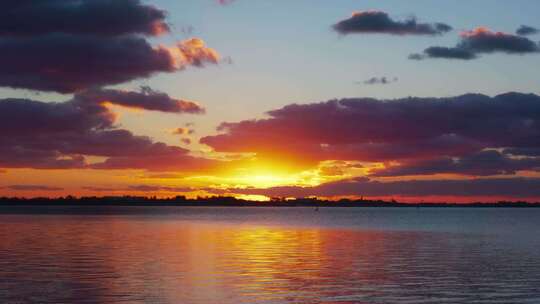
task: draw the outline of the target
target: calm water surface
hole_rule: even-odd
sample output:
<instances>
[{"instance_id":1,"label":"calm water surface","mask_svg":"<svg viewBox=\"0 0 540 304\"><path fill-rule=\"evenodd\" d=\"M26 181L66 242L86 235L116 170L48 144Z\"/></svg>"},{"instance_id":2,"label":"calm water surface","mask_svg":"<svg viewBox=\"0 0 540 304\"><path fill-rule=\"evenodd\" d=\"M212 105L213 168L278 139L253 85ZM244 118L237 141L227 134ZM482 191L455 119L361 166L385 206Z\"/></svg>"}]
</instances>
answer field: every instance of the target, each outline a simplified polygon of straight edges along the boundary
<instances>
[{"instance_id":1,"label":"calm water surface","mask_svg":"<svg viewBox=\"0 0 540 304\"><path fill-rule=\"evenodd\" d=\"M311 208L223 208L115 207L91 210L76 208L10 208L0 207L0 303L338 303L540 303L540 209L446 209L322 208L317 213Z\"/></svg>"}]
</instances>

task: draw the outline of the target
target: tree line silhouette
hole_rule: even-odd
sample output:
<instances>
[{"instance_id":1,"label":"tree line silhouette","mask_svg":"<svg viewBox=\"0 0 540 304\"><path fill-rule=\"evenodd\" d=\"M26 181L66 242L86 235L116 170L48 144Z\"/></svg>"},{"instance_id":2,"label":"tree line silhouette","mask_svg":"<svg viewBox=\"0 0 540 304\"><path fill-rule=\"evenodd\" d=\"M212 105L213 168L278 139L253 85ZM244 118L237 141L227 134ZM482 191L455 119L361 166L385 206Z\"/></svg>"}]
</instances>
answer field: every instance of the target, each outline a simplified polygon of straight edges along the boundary
<instances>
[{"instance_id":1,"label":"tree line silhouette","mask_svg":"<svg viewBox=\"0 0 540 304\"><path fill-rule=\"evenodd\" d=\"M350 199L330 200L317 198L313 197L289 199L281 198L273 198L269 201L259 201L242 199L228 196L217 196L190 198L183 196L178 196L166 198L160 198L153 196L106 196L100 197L92 196L84 197L67 196L58 198L40 197L33 198L11 197L0 197L0 206L201 206L244 207L402 207L406 208L435 207L484 207L517 207L521 208L534 207L540 207L540 202L512 201L486 202L459 203L437 202L404 203L393 200L387 201L383 200L357 199Z\"/></svg>"}]
</instances>

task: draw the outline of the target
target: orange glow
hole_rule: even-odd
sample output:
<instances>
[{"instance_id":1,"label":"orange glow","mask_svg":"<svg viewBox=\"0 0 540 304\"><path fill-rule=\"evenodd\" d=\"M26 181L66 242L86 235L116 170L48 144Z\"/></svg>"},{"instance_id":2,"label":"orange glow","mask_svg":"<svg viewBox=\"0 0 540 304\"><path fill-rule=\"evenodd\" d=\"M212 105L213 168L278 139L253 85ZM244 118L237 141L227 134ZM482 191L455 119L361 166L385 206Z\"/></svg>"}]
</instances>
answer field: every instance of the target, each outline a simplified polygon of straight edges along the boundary
<instances>
[{"instance_id":1,"label":"orange glow","mask_svg":"<svg viewBox=\"0 0 540 304\"><path fill-rule=\"evenodd\" d=\"M169 28L167 24L166 24L162 21L157 21L152 24L152 35L157 36L159 36L169 32L170 29Z\"/></svg>"},{"instance_id":2,"label":"orange glow","mask_svg":"<svg viewBox=\"0 0 540 304\"><path fill-rule=\"evenodd\" d=\"M363 11L354 11L352 14L353 17L358 16L367 15L377 13L382 13L382 11L376 10L367 10Z\"/></svg>"},{"instance_id":3,"label":"orange glow","mask_svg":"<svg viewBox=\"0 0 540 304\"><path fill-rule=\"evenodd\" d=\"M472 37L480 35L503 36L507 35L509 35L502 32L494 32L489 29L490 28L484 27L477 27L477 28L467 31L463 31L459 34L463 37Z\"/></svg>"},{"instance_id":4,"label":"orange glow","mask_svg":"<svg viewBox=\"0 0 540 304\"><path fill-rule=\"evenodd\" d=\"M158 46L160 50L168 52L172 61L174 69L182 69L189 65L201 66L205 62L218 63L220 59L220 55L216 50L206 47L205 43L202 39L196 38L193 38L179 42L175 47Z\"/></svg>"}]
</instances>

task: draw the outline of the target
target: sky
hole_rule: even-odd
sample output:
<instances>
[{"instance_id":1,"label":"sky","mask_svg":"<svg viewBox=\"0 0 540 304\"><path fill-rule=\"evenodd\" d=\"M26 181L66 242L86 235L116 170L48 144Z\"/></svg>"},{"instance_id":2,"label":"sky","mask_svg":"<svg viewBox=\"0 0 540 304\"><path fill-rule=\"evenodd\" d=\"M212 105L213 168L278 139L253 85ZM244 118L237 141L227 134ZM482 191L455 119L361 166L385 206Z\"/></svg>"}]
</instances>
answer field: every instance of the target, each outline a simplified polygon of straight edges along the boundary
<instances>
[{"instance_id":1,"label":"sky","mask_svg":"<svg viewBox=\"0 0 540 304\"><path fill-rule=\"evenodd\" d=\"M539 1L424 1L300 0L291 1L237 0L233 1L199 0L166 1L162 0L46 0L35 2L9 0L0 11L0 143L0 196L141 195L173 196L226 195L255 199L314 196L335 199L345 197L394 198L403 201L455 201L540 200L540 186L540 55Z\"/></svg>"}]
</instances>

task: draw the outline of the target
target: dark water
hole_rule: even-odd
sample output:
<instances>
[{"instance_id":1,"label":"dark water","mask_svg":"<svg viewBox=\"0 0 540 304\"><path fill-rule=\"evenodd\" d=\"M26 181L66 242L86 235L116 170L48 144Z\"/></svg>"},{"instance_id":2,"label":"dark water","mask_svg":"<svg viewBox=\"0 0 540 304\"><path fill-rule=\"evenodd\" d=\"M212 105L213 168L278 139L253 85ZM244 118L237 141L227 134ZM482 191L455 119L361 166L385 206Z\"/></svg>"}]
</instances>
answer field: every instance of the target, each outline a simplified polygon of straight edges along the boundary
<instances>
[{"instance_id":1,"label":"dark water","mask_svg":"<svg viewBox=\"0 0 540 304\"><path fill-rule=\"evenodd\" d=\"M30 209L0 208L0 303L331 303L540 303L540 209L393 209L371 208L321 209L317 213L311 208L219 208L119 207L92 211L66 208Z\"/></svg>"}]
</instances>

